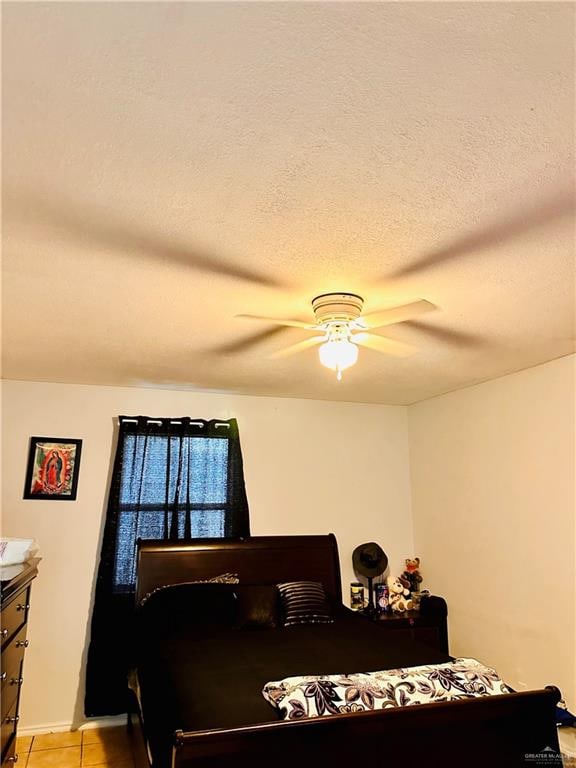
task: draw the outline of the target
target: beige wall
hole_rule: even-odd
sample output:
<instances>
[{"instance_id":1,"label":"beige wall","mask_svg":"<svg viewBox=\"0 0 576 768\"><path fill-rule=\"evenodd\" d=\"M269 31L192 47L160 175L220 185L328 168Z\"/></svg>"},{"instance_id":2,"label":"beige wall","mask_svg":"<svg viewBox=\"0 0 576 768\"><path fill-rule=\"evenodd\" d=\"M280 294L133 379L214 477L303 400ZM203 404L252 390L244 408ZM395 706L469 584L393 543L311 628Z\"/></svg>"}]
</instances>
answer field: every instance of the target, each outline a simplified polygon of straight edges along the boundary
<instances>
[{"instance_id":1,"label":"beige wall","mask_svg":"<svg viewBox=\"0 0 576 768\"><path fill-rule=\"evenodd\" d=\"M575 562L575 494L574 356L566 358L409 407L409 428L415 549L421 555L427 583L447 598L450 614L451 653L478 657L497 668L505 679L519 687L538 687L553 683L559 685L572 707L576 706Z\"/></svg>"},{"instance_id":2,"label":"beige wall","mask_svg":"<svg viewBox=\"0 0 576 768\"><path fill-rule=\"evenodd\" d=\"M82 711L81 682L93 585L103 517L113 438L113 418L120 414L238 418L240 429L253 534L294 534L335 532L339 541L344 585L351 581L351 550L362 541L377 539L386 549L396 569L411 550L411 536L406 408L301 400L248 397L177 391L9 382L4 382L3 535L36 537L44 558L33 590L29 637L32 642L26 659L21 728L79 721ZM22 500L28 441L31 434L84 439L77 502Z\"/></svg>"}]
</instances>

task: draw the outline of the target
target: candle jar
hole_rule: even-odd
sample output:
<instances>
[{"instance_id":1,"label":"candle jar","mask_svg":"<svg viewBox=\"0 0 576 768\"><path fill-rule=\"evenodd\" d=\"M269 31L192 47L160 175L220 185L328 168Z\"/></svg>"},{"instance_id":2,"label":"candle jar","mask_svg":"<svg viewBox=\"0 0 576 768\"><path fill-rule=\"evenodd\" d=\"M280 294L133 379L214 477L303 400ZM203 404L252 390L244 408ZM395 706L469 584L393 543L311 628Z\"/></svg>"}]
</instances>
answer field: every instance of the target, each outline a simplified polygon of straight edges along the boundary
<instances>
[{"instance_id":1,"label":"candle jar","mask_svg":"<svg viewBox=\"0 0 576 768\"><path fill-rule=\"evenodd\" d=\"M351 609L356 611L360 611L364 609L364 586L359 582L352 582L350 585L350 605Z\"/></svg>"},{"instance_id":2,"label":"candle jar","mask_svg":"<svg viewBox=\"0 0 576 768\"><path fill-rule=\"evenodd\" d=\"M375 587L375 594L376 612L379 614L386 614L390 612L389 593L389 587L385 584L377 584Z\"/></svg>"}]
</instances>

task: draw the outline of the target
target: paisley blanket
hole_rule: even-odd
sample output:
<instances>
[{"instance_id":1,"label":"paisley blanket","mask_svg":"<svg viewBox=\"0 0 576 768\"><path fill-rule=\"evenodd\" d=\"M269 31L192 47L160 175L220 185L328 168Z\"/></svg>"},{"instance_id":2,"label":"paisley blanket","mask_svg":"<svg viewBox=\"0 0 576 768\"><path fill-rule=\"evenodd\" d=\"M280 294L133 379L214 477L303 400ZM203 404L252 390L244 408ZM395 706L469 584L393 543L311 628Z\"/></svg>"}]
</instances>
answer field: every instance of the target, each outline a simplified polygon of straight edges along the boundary
<instances>
[{"instance_id":1,"label":"paisley blanket","mask_svg":"<svg viewBox=\"0 0 576 768\"><path fill-rule=\"evenodd\" d=\"M473 697L511 693L510 689L493 669L472 658L458 658L452 662L364 673L295 677L267 683L262 692L265 699L277 709L282 719L297 719L389 708L448 701Z\"/></svg>"}]
</instances>

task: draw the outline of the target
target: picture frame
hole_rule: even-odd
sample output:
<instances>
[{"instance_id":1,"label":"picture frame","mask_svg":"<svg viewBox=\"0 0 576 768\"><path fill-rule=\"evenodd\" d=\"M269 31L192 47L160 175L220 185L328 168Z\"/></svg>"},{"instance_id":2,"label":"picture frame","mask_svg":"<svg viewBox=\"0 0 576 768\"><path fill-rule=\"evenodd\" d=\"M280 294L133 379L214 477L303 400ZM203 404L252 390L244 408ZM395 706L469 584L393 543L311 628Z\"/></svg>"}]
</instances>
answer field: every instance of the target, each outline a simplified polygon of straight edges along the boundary
<instances>
[{"instance_id":1,"label":"picture frame","mask_svg":"<svg viewBox=\"0 0 576 768\"><path fill-rule=\"evenodd\" d=\"M32 436L30 442L23 499L58 500L76 500L82 447L82 439L76 439Z\"/></svg>"}]
</instances>

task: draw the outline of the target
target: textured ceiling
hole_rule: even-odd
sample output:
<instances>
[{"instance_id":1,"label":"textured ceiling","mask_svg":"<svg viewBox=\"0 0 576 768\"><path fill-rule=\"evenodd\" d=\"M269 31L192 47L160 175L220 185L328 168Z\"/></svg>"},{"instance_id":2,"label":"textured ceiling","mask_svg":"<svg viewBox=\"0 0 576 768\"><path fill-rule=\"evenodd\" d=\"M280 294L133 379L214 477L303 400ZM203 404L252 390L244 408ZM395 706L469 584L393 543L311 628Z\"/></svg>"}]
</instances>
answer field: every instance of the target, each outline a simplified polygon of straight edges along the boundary
<instances>
[{"instance_id":1,"label":"textured ceiling","mask_svg":"<svg viewBox=\"0 0 576 768\"><path fill-rule=\"evenodd\" d=\"M574 81L574 5L559 3L4 3L4 179L3 369L5 378L104 384L201 388L246 393L399 404L412 402L568 354L574 350L574 254L573 183ZM238 312L308 319L310 298L333 289L364 295L367 312L423 297L438 307L420 320L387 328L389 337L416 345L416 354L399 360L362 349L358 364L337 384L334 374L319 365L315 349L283 360L270 359L271 353L304 337L292 327L269 334L267 326L233 318ZM258 334L258 343L243 350L243 340Z\"/></svg>"}]
</instances>

